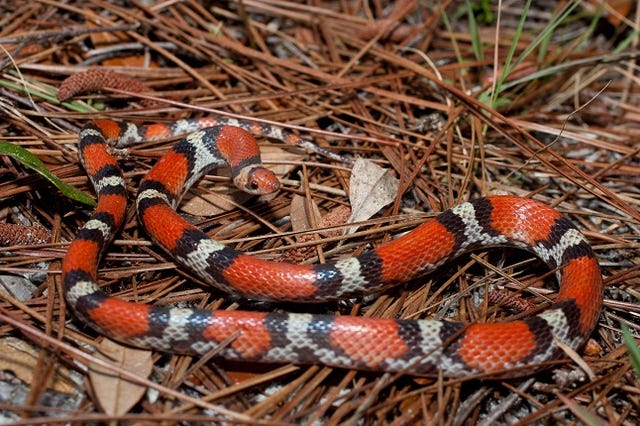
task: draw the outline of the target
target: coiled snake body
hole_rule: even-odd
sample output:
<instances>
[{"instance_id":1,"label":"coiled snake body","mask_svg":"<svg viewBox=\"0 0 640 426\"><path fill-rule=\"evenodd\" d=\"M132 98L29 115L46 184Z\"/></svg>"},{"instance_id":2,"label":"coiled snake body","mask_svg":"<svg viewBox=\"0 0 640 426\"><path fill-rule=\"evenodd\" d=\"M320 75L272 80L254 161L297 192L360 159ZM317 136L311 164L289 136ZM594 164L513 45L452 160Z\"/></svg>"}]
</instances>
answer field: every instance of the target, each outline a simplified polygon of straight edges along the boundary
<instances>
[{"instance_id":1,"label":"coiled snake body","mask_svg":"<svg viewBox=\"0 0 640 426\"><path fill-rule=\"evenodd\" d=\"M358 256L319 265L279 264L242 254L215 241L180 217L173 209L186 190L207 171L218 165L230 165L236 186L252 193L274 192L280 184L272 173L261 166L257 141L242 126L253 133L286 139L294 137L266 127L227 120L206 118L143 126L104 120L93 121L81 131L79 149L82 162L99 196L98 207L70 246L62 266L65 297L78 316L101 333L133 345L162 351L205 354L227 339L232 340L219 354L230 359L264 362L318 364L348 368L430 375L439 371L450 377L485 374L507 377L531 374L537 365L563 356L558 341L576 349L595 328L602 302L603 283L598 263L584 236L559 212L537 201L513 196L492 196L463 203L438 215L405 235ZM126 185L116 161L107 151L107 142L120 146L145 140L191 132L152 167L141 183L136 200L139 218L149 235L179 263L213 286L251 298L307 302L343 299L377 291L425 274L464 252L485 247L510 245L533 252L555 271L561 286L555 302L543 311L525 319L502 323L469 323L427 320L404 320L324 315L187 309L147 306L110 297L100 290L96 280L99 257L124 219L126 207Z\"/></svg>"}]
</instances>

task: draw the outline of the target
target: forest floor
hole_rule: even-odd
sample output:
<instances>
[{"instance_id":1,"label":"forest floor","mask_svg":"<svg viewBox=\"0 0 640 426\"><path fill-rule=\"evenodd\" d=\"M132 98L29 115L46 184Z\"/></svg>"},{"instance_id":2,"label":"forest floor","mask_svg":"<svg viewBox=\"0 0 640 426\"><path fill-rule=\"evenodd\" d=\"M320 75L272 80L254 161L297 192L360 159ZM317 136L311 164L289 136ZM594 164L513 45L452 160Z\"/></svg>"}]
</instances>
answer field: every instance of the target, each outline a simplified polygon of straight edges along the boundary
<instances>
[{"instance_id":1,"label":"forest floor","mask_svg":"<svg viewBox=\"0 0 640 426\"><path fill-rule=\"evenodd\" d=\"M0 214L0 422L19 424L100 424L112 421L140 424L443 424L617 424L640 424L640 385L622 329L640 334L640 88L638 67L640 16L631 2L479 1L348 1L300 2L247 0L223 2L23 1L0 1L0 116ZM61 261L80 226L89 219L94 191L78 158L78 132L90 119L101 118L136 122L163 122L219 114L290 129L310 143L302 147L260 137L264 160L282 180L277 194L238 201L225 177L206 175L186 196L178 211L211 236L244 252L270 260L315 263L357 255L464 201L495 194L509 194L540 200L567 215L587 237L601 266L605 286L602 312L588 343L542 371L518 378L424 376L311 365L246 363L138 350L108 341L77 318L62 296ZM142 231L133 204L136 187L155 161L175 143L175 139L149 142L118 151L130 196L124 225L103 254L98 277L104 291L119 298L148 304L233 310L323 313L397 319L458 319L471 322L502 322L543 308L558 295L554 278L531 254L502 249L469 253L412 282L371 296L310 306L245 300L207 287L174 261ZM60 102L58 91L64 79L91 69L101 70L72 98ZM358 222L357 232L343 233L350 221ZM510 301L508 309L495 302L496 294ZM96 365L111 364L110 375Z\"/></svg>"}]
</instances>

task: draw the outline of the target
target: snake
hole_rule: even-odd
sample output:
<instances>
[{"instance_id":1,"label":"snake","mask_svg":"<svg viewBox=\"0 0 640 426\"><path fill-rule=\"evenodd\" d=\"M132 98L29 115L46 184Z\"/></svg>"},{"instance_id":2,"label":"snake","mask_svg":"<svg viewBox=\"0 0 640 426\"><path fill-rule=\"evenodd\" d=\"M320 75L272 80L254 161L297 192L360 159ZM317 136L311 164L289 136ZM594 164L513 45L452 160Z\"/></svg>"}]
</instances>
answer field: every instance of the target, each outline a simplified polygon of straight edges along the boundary
<instances>
[{"instance_id":1,"label":"snake","mask_svg":"<svg viewBox=\"0 0 640 426\"><path fill-rule=\"evenodd\" d=\"M597 258L583 233L561 212L533 199L511 195L492 195L461 203L424 221L417 228L354 256L317 264L278 263L243 253L213 239L177 213L176 208L183 195L202 176L217 167L230 167L234 185L251 194L268 194L279 190L280 180L261 163L257 137L272 137L296 144L298 135L271 126L224 118L203 117L172 122L141 125L104 119L91 121L79 131L79 157L99 198L95 209L71 243L62 263L63 296L79 320L99 333L132 346L172 353L203 355L216 350L216 356L235 361L299 365L316 364L340 368L424 376L509 378L529 375L566 357L566 348L579 349L595 329L603 300L603 278ZM555 276L559 284L557 296L535 312L514 319L473 323L452 319L409 319L297 312L202 309L152 305L124 300L107 294L98 283L98 267L103 253L126 218L127 187L113 150L149 140L182 136L149 170L140 182L135 202L139 220L151 240L169 254L181 268L218 289L247 299L312 303L347 300L384 291L430 273L465 253L495 247L512 247L534 253Z\"/></svg>"}]
</instances>

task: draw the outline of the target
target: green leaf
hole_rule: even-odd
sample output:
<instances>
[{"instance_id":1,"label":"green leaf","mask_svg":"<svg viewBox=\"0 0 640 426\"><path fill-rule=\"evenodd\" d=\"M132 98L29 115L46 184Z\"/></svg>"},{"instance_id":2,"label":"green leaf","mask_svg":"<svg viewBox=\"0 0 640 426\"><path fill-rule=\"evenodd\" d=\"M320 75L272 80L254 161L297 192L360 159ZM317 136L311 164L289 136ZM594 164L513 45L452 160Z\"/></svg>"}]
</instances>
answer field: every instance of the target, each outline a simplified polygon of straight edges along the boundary
<instances>
[{"instance_id":1,"label":"green leaf","mask_svg":"<svg viewBox=\"0 0 640 426\"><path fill-rule=\"evenodd\" d=\"M65 183L49 171L39 158L27 150L17 145L4 141L0 141L0 154L4 154L13 157L25 166L35 171L44 177L55 186L66 196L74 200L93 207L97 204L92 197L72 186Z\"/></svg>"}]
</instances>

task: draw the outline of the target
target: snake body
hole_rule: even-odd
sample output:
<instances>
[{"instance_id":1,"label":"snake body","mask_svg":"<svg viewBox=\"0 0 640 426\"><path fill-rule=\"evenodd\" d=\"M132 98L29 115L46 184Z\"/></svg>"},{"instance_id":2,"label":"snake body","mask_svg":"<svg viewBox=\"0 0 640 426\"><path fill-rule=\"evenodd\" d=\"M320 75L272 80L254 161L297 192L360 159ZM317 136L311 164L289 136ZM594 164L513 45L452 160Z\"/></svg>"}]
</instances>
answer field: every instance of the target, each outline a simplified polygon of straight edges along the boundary
<instances>
[{"instance_id":1,"label":"snake body","mask_svg":"<svg viewBox=\"0 0 640 426\"><path fill-rule=\"evenodd\" d=\"M260 164L259 148L251 133L295 141L295 137L267 127L220 119L205 118L144 126L105 120L93 121L81 130L79 150L82 162L99 196L98 206L70 246L63 263L63 286L66 299L78 317L101 333L134 346L178 353L204 354L226 342L219 356L243 361L329 365L337 367L423 375L441 372L444 376L457 377L478 374L508 377L532 374L540 365L563 356L559 343L577 349L595 329L602 302L603 283L599 265L587 240L565 216L540 202L514 196L491 196L464 203L437 215L406 234L358 256L318 265L301 265L269 262L238 252L215 241L176 214L175 206L188 188L213 166L230 165L235 185L251 193L269 193L278 189L277 178ZM495 246L512 246L533 252L556 274L560 285L558 297L546 309L525 319L500 323L467 323L451 321L393 319L292 313L186 309L132 303L106 295L96 283L99 258L124 220L126 208L126 185L115 158L108 153L107 145L124 146L150 139L189 133L160 159L141 182L136 201L139 218L150 237L181 265L203 280L220 289L254 299L317 302L355 297L382 290L425 274L465 252Z\"/></svg>"}]
</instances>

